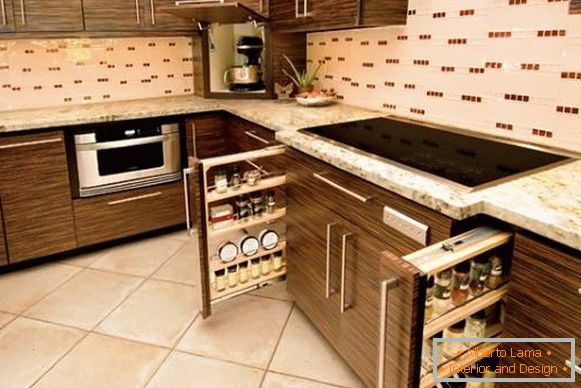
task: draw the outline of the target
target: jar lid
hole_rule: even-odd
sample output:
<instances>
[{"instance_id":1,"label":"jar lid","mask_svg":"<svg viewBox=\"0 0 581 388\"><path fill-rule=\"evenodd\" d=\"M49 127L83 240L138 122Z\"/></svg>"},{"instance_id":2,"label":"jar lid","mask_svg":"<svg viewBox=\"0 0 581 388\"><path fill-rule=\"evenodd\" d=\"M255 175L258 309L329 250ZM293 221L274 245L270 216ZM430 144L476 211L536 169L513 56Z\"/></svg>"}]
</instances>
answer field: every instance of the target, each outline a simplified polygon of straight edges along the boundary
<instances>
[{"instance_id":1,"label":"jar lid","mask_svg":"<svg viewBox=\"0 0 581 388\"><path fill-rule=\"evenodd\" d=\"M265 230L260 233L259 237L261 244L264 249L269 250L276 248L279 242L279 237L278 233L273 230L267 229L269 230Z\"/></svg>"},{"instance_id":2,"label":"jar lid","mask_svg":"<svg viewBox=\"0 0 581 388\"><path fill-rule=\"evenodd\" d=\"M228 272L231 273L236 272L237 270L237 266L235 265L231 266L228 267Z\"/></svg>"},{"instance_id":3,"label":"jar lid","mask_svg":"<svg viewBox=\"0 0 581 388\"><path fill-rule=\"evenodd\" d=\"M260 246L260 244L257 238L253 236L246 236L241 239L240 244L240 248L242 252L245 256L252 256L256 254L259 250Z\"/></svg>"},{"instance_id":4,"label":"jar lid","mask_svg":"<svg viewBox=\"0 0 581 388\"><path fill-rule=\"evenodd\" d=\"M218 254L219 258L222 262L227 263L233 261L237 256L239 252L238 248L235 244L231 242L228 242L221 245L218 250Z\"/></svg>"},{"instance_id":5,"label":"jar lid","mask_svg":"<svg viewBox=\"0 0 581 388\"><path fill-rule=\"evenodd\" d=\"M450 326L449 328L455 330L463 330L466 325L466 321L464 320L462 320Z\"/></svg>"},{"instance_id":6,"label":"jar lid","mask_svg":"<svg viewBox=\"0 0 581 388\"><path fill-rule=\"evenodd\" d=\"M219 269L221 270L217 270L215 273L216 276L224 276L226 272L225 269Z\"/></svg>"}]
</instances>

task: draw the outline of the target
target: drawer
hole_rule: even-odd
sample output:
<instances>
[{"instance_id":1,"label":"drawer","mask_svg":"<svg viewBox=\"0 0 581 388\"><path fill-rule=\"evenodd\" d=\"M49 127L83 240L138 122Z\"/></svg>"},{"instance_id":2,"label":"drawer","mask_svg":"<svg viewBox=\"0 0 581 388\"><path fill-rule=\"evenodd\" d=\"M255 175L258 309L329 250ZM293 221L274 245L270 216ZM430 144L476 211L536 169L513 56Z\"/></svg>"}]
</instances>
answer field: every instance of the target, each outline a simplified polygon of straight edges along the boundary
<instances>
[{"instance_id":1,"label":"drawer","mask_svg":"<svg viewBox=\"0 0 581 388\"><path fill-rule=\"evenodd\" d=\"M276 144L275 137L275 133L255 124L231 115L228 121L228 133L231 151L236 152L246 152L256 150Z\"/></svg>"},{"instance_id":2,"label":"drawer","mask_svg":"<svg viewBox=\"0 0 581 388\"><path fill-rule=\"evenodd\" d=\"M185 222L183 186L181 182L174 183L85 199L74 200L74 211L77 241L79 246L85 246L180 224Z\"/></svg>"}]
</instances>

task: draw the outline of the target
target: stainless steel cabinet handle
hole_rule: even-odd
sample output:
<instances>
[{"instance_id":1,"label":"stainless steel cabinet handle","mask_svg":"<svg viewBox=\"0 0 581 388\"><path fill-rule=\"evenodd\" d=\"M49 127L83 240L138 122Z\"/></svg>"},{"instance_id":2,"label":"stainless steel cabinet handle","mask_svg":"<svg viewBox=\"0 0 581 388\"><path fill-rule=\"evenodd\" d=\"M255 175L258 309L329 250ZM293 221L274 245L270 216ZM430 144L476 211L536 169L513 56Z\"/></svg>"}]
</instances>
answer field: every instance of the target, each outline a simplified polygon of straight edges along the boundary
<instances>
[{"instance_id":1,"label":"stainless steel cabinet handle","mask_svg":"<svg viewBox=\"0 0 581 388\"><path fill-rule=\"evenodd\" d=\"M26 25L25 5L25 0L20 0L21 14L21 18L23 26L24 25Z\"/></svg>"},{"instance_id":2,"label":"stainless steel cabinet handle","mask_svg":"<svg viewBox=\"0 0 581 388\"><path fill-rule=\"evenodd\" d=\"M259 136L254 133L249 131L244 131L245 135L250 137L261 142L265 144L270 144L270 141L267 140Z\"/></svg>"},{"instance_id":3,"label":"stainless steel cabinet handle","mask_svg":"<svg viewBox=\"0 0 581 388\"><path fill-rule=\"evenodd\" d=\"M160 192L156 192L154 193L148 194L132 197L119 200L113 201L108 202L108 205L113 206L111 205L116 205L141 200L160 196L164 193Z\"/></svg>"},{"instance_id":4,"label":"stainless steel cabinet handle","mask_svg":"<svg viewBox=\"0 0 581 388\"><path fill-rule=\"evenodd\" d=\"M370 202L374 198L371 196L364 196L354 192L334 182L327 178L322 175L324 173L313 173L313 176L317 179L323 182L336 189L345 193L361 202L366 203Z\"/></svg>"},{"instance_id":5,"label":"stainless steel cabinet handle","mask_svg":"<svg viewBox=\"0 0 581 388\"><path fill-rule=\"evenodd\" d=\"M133 146L149 144L162 142L168 139L170 137L167 135L160 135L156 136L148 137L126 140L120 140L100 143L78 144L76 145L76 149L80 151L90 151L111 149L122 148Z\"/></svg>"},{"instance_id":6,"label":"stainless steel cabinet handle","mask_svg":"<svg viewBox=\"0 0 581 388\"><path fill-rule=\"evenodd\" d=\"M0 0L0 6L2 14L2 23L3 25L7 25L7 20L6 9L4 0Z\"/></svg>"},{"instance_id":7,"label":"stainless steel cabinet handle","mask_svg":"<svg viewBox=\"0 0 581 388\"><path fill-rule=\"evenodd\" d=\"M4 145L0 145L0 149L9 149L25 147L38 145L54 143L62 142L62 138L52 138L50 139L43 140L24 142L16 143Z\"/></svg>"},{"instance_id":8,"label":"stainless steel cabinet handle","mask_svg":"<svg viewBox=\"0 0 581 388\"><path fill-rule=\"evenodd\" d=\"M379 342L378 373L377 388L383 388L385 385L385 367L386 345L387 318L388 302L389 291L397 287L399 282L397 278L390 278L390 279L382 281L380 285L381 290L380 309L380 325Z\"/></svg>"},{"instance_id":9,"label":"stainless steel cabinet handle","mask_svg":"<svg viewBox=\"0 0 581 388\"><path fill-rule=\"evenodd\" d=\"M332 228L337 223L333 222L328 224L327 223L326 248L326 278L325 295L328 300L332 292L331 287L330 281L331 261L331 236Z\"/></svg>"},{"instance_id":10,"label":"stainless steel cabinet handle","mask_svg":"<svg viewBox=\"0 0 581 388\"><path fill-rule=\"evenodd\" d=\"M572 365L570 360L566 360L566 365L570 368L574 369L575 373L581 375L581 362L578 358L577 363L577 365Z\"/></svg>"},{"instance_id":11,"label":"stainless steel cabinet handle","mask_svg":"<svg viewBox=\"0 0 581 388\"><path fill-rule=\"evenodd\" d=\"M155 7L154 0L150 0L150 7L151 19L152 25L156 25Z\"/></svg>"},{"instance_id":12,"label":"stainless steel cabinet handle","mask_svg":"<svg viewBox=\"0 0 581 388\"><path fill-rule=\"evenodd\" d=\"M299 10L299 1L301 0L295 0L295 18L299 18L301 16Z\"/></svg>"},{"instance_id":13,"label":"stainless steel cabinet handle","mask_svg":"<svg viewBox=\"0 0 581 388\"><path fill-rule=\"evenodd\" d=\"M307 17L308 15L308 0L304 0L304 6L303 13L303 17Z\"/></svg>"},{"instance_id":14,"label":"stainless steel cabinet handle","mask_svg":"<svg viewBox=\"0 0 581 388\"><path fill-rule=\"evenodd\" d=\"M186 219L186 224L187 230L190 234L192 230L191 223L190 211L189 198L189 187L188 183L189 181L188 176L195 170L192 168L184 168L183 171L184 196L184 200Z\"/></svg>"},{"instance_id":15,"label":"stainless steel cabinet handle","mask_svg":"<svg viewBox=\"0 0 581 388\"><path fill-rule=\"evenodd\" d=\"M135 0L136 19L136 24L139 25L141 24L140 11L140 4L139 0Z\"/></svg>"},{"instance_id":16,"label":"stainless steel cabinet handle","mask_svg":"<svg viewBox=\"0 0 581 388\"><path fill-rule=\"evenodd\" d=\"M349 309L349 305L347 305L345 300L346 298L346 276L347 246L347 241L352 235L351 233L347 233L342 236L342 252L341 275L341 281L340 304L340 312L343 314L348 307Z\"/></svg>"}]
</instances>

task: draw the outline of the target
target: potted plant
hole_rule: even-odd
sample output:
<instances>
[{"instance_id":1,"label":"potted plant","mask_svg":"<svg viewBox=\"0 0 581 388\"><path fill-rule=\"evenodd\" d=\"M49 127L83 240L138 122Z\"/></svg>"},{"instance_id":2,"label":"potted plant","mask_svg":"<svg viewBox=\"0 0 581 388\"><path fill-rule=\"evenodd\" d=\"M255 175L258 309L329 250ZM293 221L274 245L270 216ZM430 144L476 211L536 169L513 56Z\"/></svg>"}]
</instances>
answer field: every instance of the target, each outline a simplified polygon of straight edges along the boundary
<instances>
[{"instance_id":1,"label":"potted plant","mask_svg":"<svg viewBox=\"0 0 581 388\"><path fill-rule=\"evenodd\" d=\"M296 85L298 89L300 94L305 93L309 93L313 91L314 87L314 82L317 75L321 66L320 62L316 68L308 65L304 70L299 71L292 61L287 55L283 54L283 56L286 61L290 66L293 74L291 74L285 69L282 70L285 75L290 78L292 82Z\"/></svg>"}]
</instances>

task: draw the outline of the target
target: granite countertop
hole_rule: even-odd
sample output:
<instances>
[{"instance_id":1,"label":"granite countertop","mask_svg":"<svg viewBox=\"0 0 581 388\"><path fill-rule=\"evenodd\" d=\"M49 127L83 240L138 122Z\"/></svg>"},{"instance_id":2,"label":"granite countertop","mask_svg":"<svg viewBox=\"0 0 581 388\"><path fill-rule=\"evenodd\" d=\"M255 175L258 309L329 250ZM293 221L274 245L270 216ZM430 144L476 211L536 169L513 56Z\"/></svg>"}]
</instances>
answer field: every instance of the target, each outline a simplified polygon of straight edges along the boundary
<instances>
[{"instance_id":1,"label":"granite countertop","mask_svg":"<svg viewBox=\"0 0 581 388\"><path fill-rule=\"evenodd\" d=\"M283 103L271 100L207 100L194 96L150 99L45 109L0 112L0 133L11 132L149 117L197 113L224 110L275 131L277 140L290 146L385 188L455 219L462 219L478 214L486 214L531 231L581 251L581 160L576 161L475 192L469 192L386 162L359 154L337 145L304 134L296 130L308 127L381 117L383 113L340 104L324 108L303 108L294 103Z\"/></svg>"}]
</instances>

